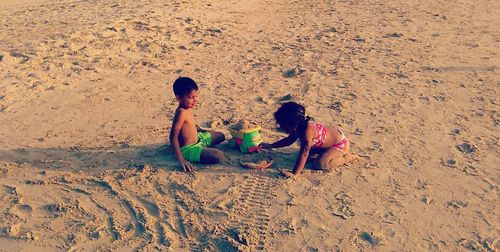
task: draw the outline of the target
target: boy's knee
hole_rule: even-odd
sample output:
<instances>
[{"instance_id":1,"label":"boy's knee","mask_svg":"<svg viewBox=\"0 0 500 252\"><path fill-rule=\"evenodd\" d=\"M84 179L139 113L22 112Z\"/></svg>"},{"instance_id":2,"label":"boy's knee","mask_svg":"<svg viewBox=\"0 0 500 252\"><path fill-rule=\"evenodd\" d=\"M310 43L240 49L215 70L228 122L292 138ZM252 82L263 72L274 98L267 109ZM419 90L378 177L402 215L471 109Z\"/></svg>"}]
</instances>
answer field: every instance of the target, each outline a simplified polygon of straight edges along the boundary
<instances>
[{"instance_id":1,"label":"boy's knee","mask_svg":"<svg viewBox=\"0 0 500 252\"><path fill-rule=\"evenodd\" d=\"M212 140L213 144L214 145L218 144L224 141L225 139L225 135L223 133L219 132L212 132L213 142Z\"/></svg>"},{"instance_id":2,"label":"boy's knee","mask_svg":"<svg viewBox=\"0 0 500 252\"><path fill-rule=\"evenodd\" d=\"M224 153L221 151L219 150L215 152L214 155L214 162L217 163L222 162L225 157Z\"/></svg>"},{"instance_id":3,"label":"boy's knee","mask_svg":"<svg viewBox=\"0 0 500 252\"><path fill-rule=\"evenodd\" d=\"M202 153L202 155L201 159L202 163L214 164L215 163L220 163L225 157L223 152L219 150L215 149L214 149L207 153Z\"/></svg>"},{"instance_id":4,"label":"boy's knee","mask_svg":"<svg viewBox=\"0 0 500 252\"><path fill-rule=\"evenodd\" d=\"M220 142L223 142L225 139L225 135L224 134L219 132L220 136Z\"/></svg>"}]
</instances>

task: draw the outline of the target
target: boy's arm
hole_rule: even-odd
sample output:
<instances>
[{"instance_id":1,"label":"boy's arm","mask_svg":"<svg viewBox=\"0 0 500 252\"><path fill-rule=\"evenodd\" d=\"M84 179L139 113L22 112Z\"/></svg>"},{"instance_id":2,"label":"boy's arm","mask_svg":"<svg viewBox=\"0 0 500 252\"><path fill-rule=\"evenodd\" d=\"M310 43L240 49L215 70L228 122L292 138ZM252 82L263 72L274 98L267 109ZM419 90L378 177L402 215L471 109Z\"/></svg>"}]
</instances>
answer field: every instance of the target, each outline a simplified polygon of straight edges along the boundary
<instances>
[{"instance_id":1,"label":"boy's arm","mask_svg":"<svg viewBox=\"0 0 500 252\"><path fill-rule=\"evenodd\" d=\"M197 124L194 126L196 126L197 132L206 132L210 130Z\"/></svg>"},{"instance_id":2,"label":"boy's arm","mask_svg":"<svg viewBox=\"0 0 500 252\"><path fill-rule=\"evenodd\" d=\"M175 114L172 125L171 130L169 137L170 143L172 147L174 150L176 156L184 171L188 172L193 170L194 168L192 164L191 164L183 158L178 138L183 124L186 118L185 117L185 112L184 114L181 110L177 110Z\"/></svg>"},{"instance_id":3,"label":"boy's arm","mask_svg":"<svg viewBox=\"0 0 500 252\"><path fill-rule=\"evenodd\" d=\"M271 144L264 143L263 142L262 147L266 149L276 148L280 148L288 146L292 144L297 140L298 136L293 134L290 134L290 135L286 137Z\"/></svg>"}]
</instances>

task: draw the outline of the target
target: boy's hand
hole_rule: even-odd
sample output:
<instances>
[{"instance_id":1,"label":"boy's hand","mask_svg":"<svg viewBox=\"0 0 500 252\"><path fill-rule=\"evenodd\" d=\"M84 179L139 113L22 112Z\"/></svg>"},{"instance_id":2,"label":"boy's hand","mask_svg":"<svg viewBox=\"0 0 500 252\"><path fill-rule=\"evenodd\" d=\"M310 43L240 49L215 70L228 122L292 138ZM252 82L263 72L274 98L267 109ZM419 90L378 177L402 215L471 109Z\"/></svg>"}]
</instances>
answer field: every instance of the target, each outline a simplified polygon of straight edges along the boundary
<instances>
[{"instance_id":1,"label":"boy's hand","mask_svg":"<svg viewBox=\"0 0 500 252\"><path fill-rule=\"evenodd\" d=\"M266 143L261 143L260 147L263 149L271 149L272 148L272 144Z\"/></svg>"},{"instance_id":2,"label":"boy's hand","mask_svg":"<svg viewBox=\"0 0 500 252\"><path fill-rule=\"evenodd\" d=\"M181 160L180 163L184 171L185 172L189 172L194 171L195 167L194 165L193 165L189 162L185 160Z\"/></svg>"},{"instance_id":3,"label":"boy's hand","mask_svg":"<svg viewBox=\"0 0 500 252\"><path fill-rule=\"evenodd\" d=\"M288 179L289 178L293 178L295 176L294 173L293 173L288 170L281 170L281 175Z\"/></svg>"}]
</instances>

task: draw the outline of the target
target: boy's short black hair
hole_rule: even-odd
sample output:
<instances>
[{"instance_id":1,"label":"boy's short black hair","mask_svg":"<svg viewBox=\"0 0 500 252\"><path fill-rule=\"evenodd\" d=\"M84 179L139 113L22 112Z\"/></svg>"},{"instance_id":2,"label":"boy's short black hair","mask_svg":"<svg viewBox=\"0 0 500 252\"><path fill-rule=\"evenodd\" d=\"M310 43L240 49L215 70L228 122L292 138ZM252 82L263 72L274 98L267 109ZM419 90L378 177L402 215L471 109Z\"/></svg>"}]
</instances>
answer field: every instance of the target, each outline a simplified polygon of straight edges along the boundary
<instances>
[{"instance_id":1,"label":"boy's short black hair","mask_svg":"<svg viewBox=\"0 0 500 252\"><path fill-rule=\"evenodd\" d=\"M188 77L180 77L174 81L173 86L173 90L175 95L184 96L188 94L193 90L198 90L198 87L195 81Z\"/></svg>"}]
</instances>

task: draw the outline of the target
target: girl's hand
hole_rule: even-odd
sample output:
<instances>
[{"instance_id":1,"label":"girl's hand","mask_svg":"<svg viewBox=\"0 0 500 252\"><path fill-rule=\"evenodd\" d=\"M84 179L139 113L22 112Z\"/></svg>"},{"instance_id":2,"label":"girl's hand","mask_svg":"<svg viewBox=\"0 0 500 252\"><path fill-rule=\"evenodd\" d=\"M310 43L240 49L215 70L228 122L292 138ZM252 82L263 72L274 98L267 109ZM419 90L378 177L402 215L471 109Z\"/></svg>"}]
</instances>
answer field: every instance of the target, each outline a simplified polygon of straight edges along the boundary
<instances>
[{"instance_id":1,"label":"girl's hand","mask_svg":"<svg viewBox=\"0 0 500 252\"><path fill-rule=\"evenodd\" d=\"M267 143L263 143L259 146L263 149L271 149L272 148L272 144Z\"/></svg>"},{"instance_id":2,"label":"girl's hand","mask_svg":"<svg viewBox=\"0 0 500 252\"><path fill-rule=\"evenodd\" d=\"M195 167L194 165L193 165L189 162L185 160L181 160L180 162L182 169L183 167L184 172L190 172L194 171Z\"/></svg>"},{"instance_id":3,"label":"girl's hand","mask_svg":"<svg viewBox=\"0 0 500 252\"><path fill-rule=\"evenodd\" d=\"M293 178L295 175L291 172L288 170L281 170L281 175L288 179L289 178Z\"/></svg>"}]
</instances>

